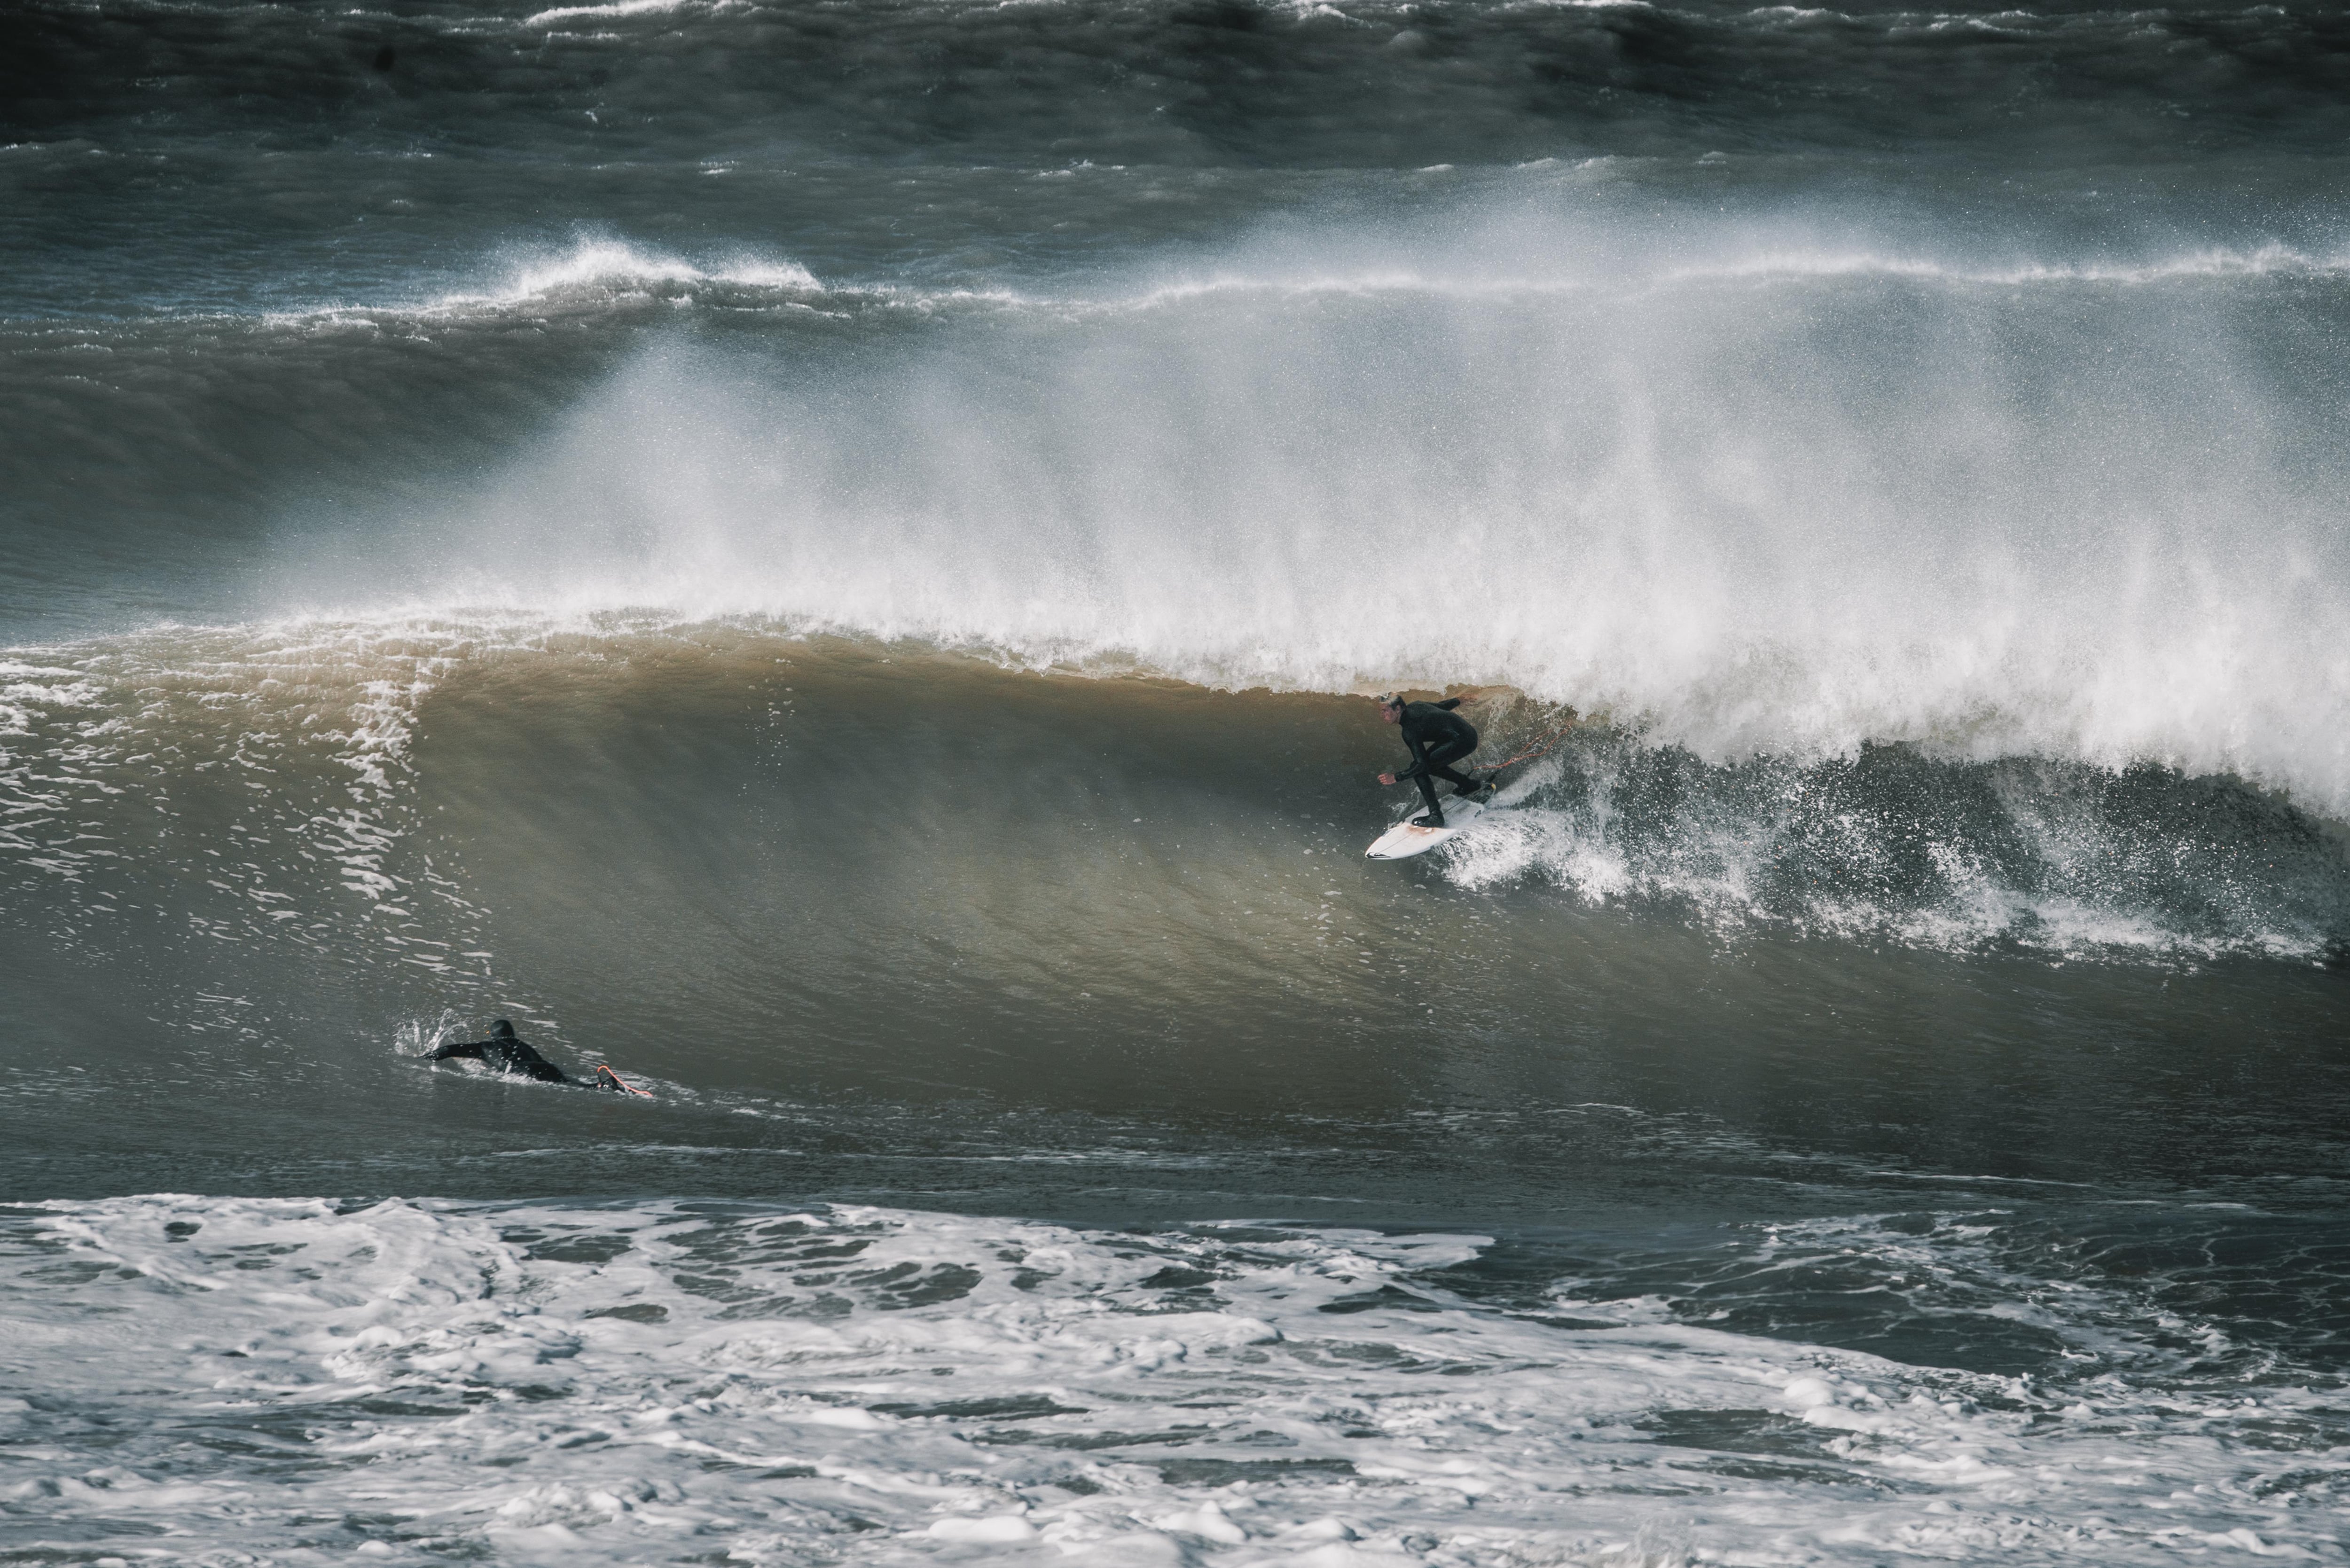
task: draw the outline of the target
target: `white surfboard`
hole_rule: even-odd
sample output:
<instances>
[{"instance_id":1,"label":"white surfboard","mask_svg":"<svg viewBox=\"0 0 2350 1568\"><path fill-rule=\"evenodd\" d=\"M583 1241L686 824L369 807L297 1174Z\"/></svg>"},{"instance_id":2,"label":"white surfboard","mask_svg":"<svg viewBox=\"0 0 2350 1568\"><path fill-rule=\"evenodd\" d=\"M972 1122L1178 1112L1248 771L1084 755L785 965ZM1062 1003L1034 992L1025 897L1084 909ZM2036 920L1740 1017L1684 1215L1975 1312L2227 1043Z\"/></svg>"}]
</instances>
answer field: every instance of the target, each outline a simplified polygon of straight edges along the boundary
<instances>
[{"instance_id":1,"label":"white surfboard","mask_svg":"<svg viewBox=\"0 0 2350 1568\"><path fill-rule=\"evenodd\" d=\"M1425 815L1425 805L1417 807L1412 815L1395 825L1370 845L1366 853L1368 858L1386 860L1408 858L1426 852L1450 840L1475 822L1487 807L1476 800L1450 798L1441 802L1446 825L1440 827L1425 826L1416 819Z\"/></svg>"}]
</instances>

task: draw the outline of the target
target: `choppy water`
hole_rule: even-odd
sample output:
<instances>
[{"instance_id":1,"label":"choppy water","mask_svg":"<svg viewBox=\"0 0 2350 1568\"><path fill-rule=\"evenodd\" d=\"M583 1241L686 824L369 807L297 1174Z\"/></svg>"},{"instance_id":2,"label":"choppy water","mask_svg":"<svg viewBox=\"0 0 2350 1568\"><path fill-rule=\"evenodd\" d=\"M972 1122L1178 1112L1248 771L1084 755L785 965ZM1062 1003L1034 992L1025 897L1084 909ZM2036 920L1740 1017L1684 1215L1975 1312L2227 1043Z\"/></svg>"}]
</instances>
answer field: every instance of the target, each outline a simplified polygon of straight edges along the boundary
<instances>
[{"instance_id":1,"label":"choppy water","mask_svg":"<svg viewBox=\"0 0 2350 1568\"><path fill-rule=\"evenodd\" d=\"M9 1291L32 1329L8 1354L43 1391L6 1406L12 1444L107 1461L18 1489L10 1524L27 1536L291 1555L690 1558L858 1563L988 1551L1092 1562L1534 1563L1683 1556L2145 1561L2166 1554L2330 1555L2344 1412L2279 1376L2242 1271L2197 1256L2215 1235L2262 1231L2327 1270L2337 1328L2342 1248L2301 1228L2187 1213L2105 1218L2092 1237L2053 1236L1999 1210L1766 1226L1680 1248L1235 1223L1112 1232L892 1210L695 1202L505 1206L141 1197L8 1215ZM1878 1302L1866 1333L1841 1305L1825 1314L1866 1345L1803 1344L1783 1317L1857 1293ZM128 1376L109 1353L131 1320L169 1334ZM253 1507L255 1488L298 1492L298 1513ZM2098 1277L2124 1261L2155 1265L2133 1286ZM1923 1366L1877 1354L1929 1351L1950 1366Z\"/></svg>"},{"instance_id":2,"label":"choppy water","mask_svg":"<svg viewBox=\"0 0 2350 1568\"><path fill-rule=\"evenodd\" d=\"M1853 10L1647 5L629 4L581 6L20 5L0 60L0 1557L28 1562L648 1561L1394 1564L2340 1560L2344 1525L2350 712L2347 29L2334 8ZM1400 683L1461 692L1494 760L1528 748L1486 830L1400 867L1359 857L1399 800L1370 781L1399 754L1363 694ZM612 1061L658 1096L622 1103L418 1060L501 1015L569 1068Z\"/></svg>"}]
</instances>

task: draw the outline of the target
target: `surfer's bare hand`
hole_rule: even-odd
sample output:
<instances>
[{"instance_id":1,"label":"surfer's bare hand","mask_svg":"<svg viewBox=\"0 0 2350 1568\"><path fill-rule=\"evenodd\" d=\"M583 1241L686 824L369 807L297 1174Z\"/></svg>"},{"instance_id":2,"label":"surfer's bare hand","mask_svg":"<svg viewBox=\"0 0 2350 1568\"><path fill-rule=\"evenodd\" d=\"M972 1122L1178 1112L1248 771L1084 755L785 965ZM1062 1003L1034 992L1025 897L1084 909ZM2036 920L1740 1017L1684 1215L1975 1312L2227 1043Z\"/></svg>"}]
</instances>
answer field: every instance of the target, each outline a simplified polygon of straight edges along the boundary
<instances>
[{"instance_id":1,"label":"surfer's bare hand","mask_svg":"<svg viewBox=\"0 0 2350 1568\"><path fill-rule=\"evenodd\" d=\"M1397 781L1395 775L1391 773L1382 773L1378 777L1378 782L1384 785L1393 785Z\"/></svg>"}]
</instances>

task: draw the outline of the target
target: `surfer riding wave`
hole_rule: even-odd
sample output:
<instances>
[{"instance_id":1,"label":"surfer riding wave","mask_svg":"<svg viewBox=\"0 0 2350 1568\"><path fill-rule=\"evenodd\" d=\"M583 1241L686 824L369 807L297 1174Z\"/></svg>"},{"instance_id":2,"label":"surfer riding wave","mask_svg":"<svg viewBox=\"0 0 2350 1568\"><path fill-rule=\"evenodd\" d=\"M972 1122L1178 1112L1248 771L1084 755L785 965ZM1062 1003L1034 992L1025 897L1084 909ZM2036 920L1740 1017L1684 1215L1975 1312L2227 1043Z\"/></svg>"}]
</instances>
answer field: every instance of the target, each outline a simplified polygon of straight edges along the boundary
<instances>
[{"instance_id":1,"label":"surfer riding wave","mask_svg":"<svg viewBox=\"0 0 2350 1568\"><path fill-rule=\"evenodd\" d=\"M1407 701L1399 692L1380 698L1383 722L1398 725L1413 759L1410 765L1398 772L1380 774L1378 782L1388 785L1405 780L1417 782L1427 805L1418 819L1432 828L1446 826L1435 784L1440 778L1455 784L1455 796L1471 796L1486 786L1474 777L1453 770L1449 764L1471 755L1480 742L1477 730L1455 711L1461 700L1454 698L1434 702Z\"/></svg>"}]
</instances>

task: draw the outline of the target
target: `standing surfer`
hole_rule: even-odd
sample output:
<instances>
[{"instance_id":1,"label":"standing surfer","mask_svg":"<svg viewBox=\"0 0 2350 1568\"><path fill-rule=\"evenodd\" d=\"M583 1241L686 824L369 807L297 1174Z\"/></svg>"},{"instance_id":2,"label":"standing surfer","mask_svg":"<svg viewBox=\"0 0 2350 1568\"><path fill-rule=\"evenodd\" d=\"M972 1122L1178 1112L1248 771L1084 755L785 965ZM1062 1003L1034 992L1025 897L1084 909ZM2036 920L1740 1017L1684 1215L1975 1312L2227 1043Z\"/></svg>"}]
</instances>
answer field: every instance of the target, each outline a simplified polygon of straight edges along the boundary
<instances>
[{"instance_id":1,"label":"standing surfer","mask_svg":"<svg viewBox=\"0 0 2350 1568\"><path fill-rule=\"evenodd\" d=\"M1382 785L1407 780L1416 781L1426 801L1426 811L1419 819L1432 828L1445 826L1434 781L1441 779L1454 783L1456 797L1472 795L1485 785L1447 765L1470 755L1480 742L1477 730L1454 711L1461 700L1455 698L1436 702L1407 701L1399 692L1380 698L1383 722L1398 725L1413 759L1411 765L1399 772L1379 774Z\"/></svg>"}]
</instances>

